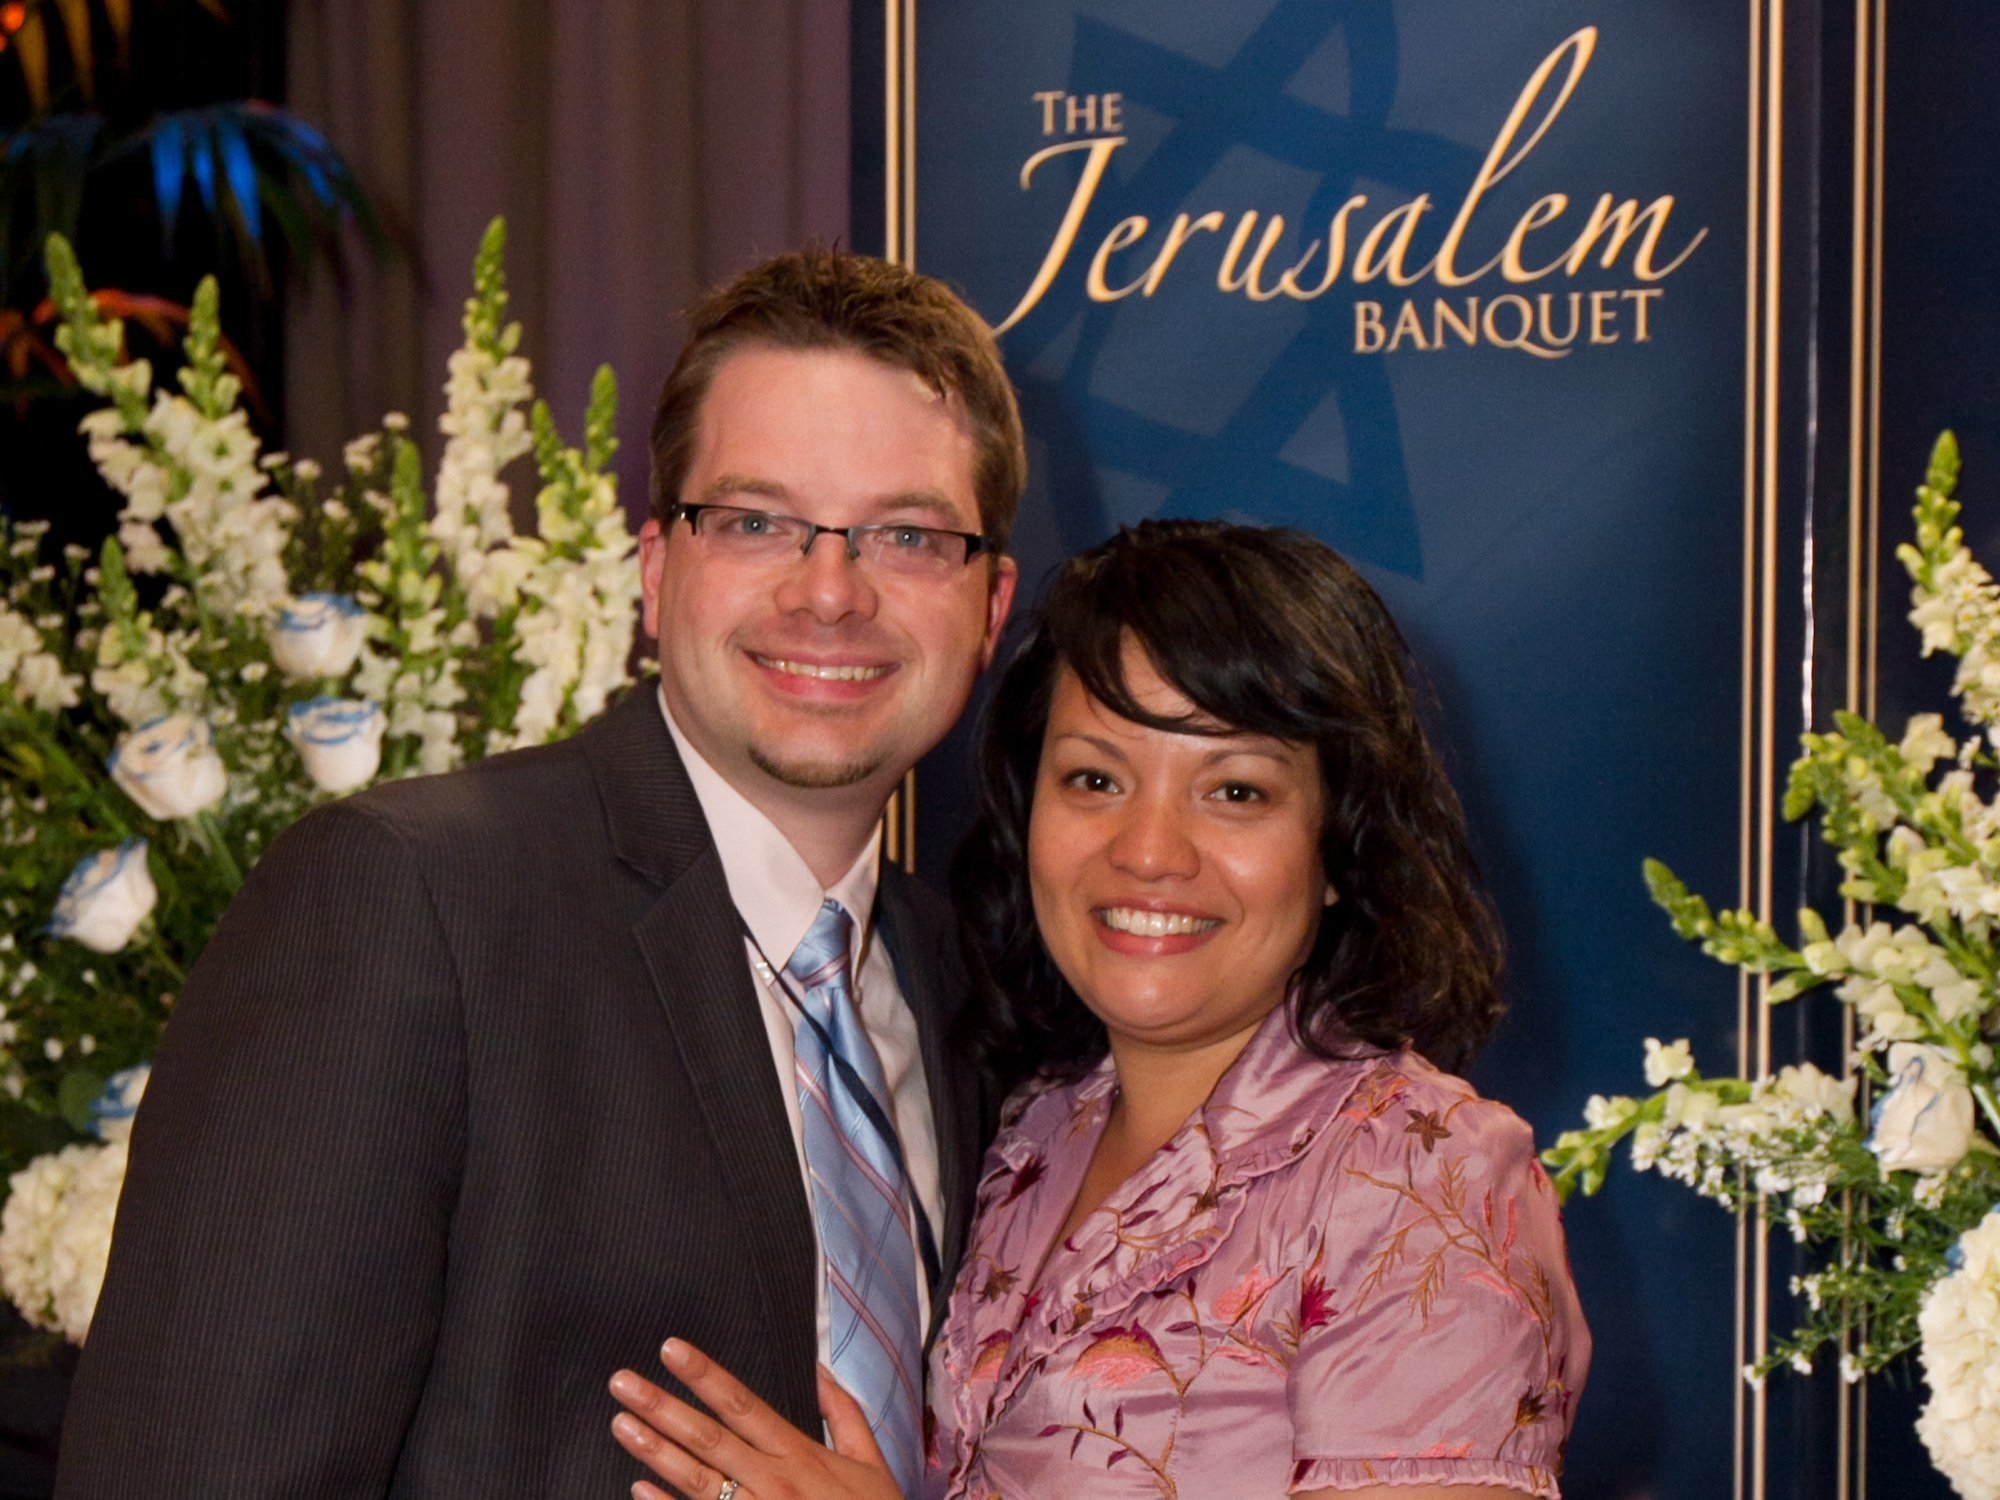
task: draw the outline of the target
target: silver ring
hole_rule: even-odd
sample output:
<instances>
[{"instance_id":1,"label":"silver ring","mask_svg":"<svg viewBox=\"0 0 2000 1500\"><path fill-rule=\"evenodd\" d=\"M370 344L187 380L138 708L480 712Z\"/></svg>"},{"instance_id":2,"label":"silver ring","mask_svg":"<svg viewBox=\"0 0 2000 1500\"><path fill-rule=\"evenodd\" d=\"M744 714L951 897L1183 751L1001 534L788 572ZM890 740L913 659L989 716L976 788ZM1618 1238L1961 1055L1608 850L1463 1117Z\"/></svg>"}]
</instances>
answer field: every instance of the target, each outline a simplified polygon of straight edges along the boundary
<instances>
[{"instance_id":1,"label":"silver ring","mask_svg":"<svg viewBox=\"0 0 2000 1500\"><path fill-rule=\"evenodd\" d=\"M732 1500L740 1488L737 1480L725 1476L716 1500Z\"/></svg>"}]
</instances>

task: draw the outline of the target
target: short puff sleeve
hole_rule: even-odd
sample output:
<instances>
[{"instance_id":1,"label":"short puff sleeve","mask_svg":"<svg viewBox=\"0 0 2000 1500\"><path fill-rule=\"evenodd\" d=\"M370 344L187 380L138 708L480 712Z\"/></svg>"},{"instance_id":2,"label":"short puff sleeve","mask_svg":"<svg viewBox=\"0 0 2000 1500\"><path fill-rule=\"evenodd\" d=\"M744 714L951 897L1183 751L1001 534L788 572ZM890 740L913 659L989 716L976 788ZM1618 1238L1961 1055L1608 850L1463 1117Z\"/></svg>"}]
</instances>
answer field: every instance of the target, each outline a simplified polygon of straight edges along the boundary
<instances>
[{"instance_id":1,"label":"short puff sleeve","mask_svg":"<svg viewBox=\"0 0 2000 1500\"><path fill-rule=\"evenodd\" d=\"M1321 1240L1304 1273L1300 1342L1289 1372L1287 1394L1294 1435L1291 1493L1381 1485L1492 1484L1555 1498L1563 1450L1589 1358L1589 1340L1571 1281L1554 1191L1536 1160L1530 1129L1505 1107L1476 1097L1452 1080L1433 1074L1407 1080L1378 1109L1343 1112L1340 1124L1354 1129L1324 1160L1314 1211Z\"/></svg>"}]
</instances>

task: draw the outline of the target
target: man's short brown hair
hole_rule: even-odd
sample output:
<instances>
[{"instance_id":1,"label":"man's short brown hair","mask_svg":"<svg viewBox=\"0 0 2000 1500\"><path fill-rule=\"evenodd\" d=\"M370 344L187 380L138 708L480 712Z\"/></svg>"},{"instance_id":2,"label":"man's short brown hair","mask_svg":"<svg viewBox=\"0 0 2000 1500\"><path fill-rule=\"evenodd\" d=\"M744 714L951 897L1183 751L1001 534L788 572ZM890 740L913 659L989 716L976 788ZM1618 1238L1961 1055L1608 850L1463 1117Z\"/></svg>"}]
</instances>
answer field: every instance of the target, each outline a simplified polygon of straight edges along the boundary
<instances>
[{"instance_id":1,"label":"man's short brown hair","mask_svg":"<svg viewBox=\"0 0 2000 1500\"><path fill-rule=\"evenodd\" d=\"M688 315L688 338L659 398L651 436L651 514L660 521L679 499L697 440L700 407L721 364L738 349L752 344L787 350L850 349L915 373L941 396L962 401L975 437L974 487L983 532L1004 549L1025 482L1026 458L1018 407L991 330L958 296L936 279L872 258L829 247L809 247L761 263L706 296Z\"/></svg>"}]
</instances>

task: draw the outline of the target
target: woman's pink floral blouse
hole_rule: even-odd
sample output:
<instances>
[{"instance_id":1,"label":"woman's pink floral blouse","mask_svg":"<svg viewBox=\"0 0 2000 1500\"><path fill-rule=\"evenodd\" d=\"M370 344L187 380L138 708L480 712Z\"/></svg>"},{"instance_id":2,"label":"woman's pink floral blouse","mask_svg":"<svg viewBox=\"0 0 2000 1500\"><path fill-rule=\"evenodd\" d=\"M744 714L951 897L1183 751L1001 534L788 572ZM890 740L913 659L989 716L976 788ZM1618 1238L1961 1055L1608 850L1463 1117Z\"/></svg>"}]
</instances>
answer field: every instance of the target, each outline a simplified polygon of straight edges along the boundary
<instances>
[{"instance_id":1,"label":"woman's pink floral blouse","mask_svg":"<svg viewBox=\"0 0 2000 1500\"><path fill-rule=\"evenodd\" d=\"M1277 1497L1289 1492L1427 1483L1496 1484L1551 1498L1591 1346L1569 1274L1554 1196L1522 1121L1408 1051L1353 1061L1321 1061L1299 1046L1281 1006L1180 1132L1061 1244L1050 1247L1072 1205L1117 1087L1108 1061L1079 1083L1018 1096L987 1159L971 1245L930 1363L929 1500Z\"/></svg>"}]
</instances>

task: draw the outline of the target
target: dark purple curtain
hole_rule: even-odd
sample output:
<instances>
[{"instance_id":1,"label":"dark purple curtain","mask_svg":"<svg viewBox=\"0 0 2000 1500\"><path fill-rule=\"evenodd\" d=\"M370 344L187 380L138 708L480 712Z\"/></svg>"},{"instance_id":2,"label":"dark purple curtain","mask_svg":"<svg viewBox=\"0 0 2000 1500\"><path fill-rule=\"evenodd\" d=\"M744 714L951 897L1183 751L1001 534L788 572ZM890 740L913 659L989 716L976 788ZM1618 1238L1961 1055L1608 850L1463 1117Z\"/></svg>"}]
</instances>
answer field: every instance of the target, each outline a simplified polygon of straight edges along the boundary
<instances>
[{"instance_id":1,"label":"dark purple curtain","mask_svg":"<svg viewBox=\"0 0 2000 1500\"><path fill-rule=\"evenodd\" d=\"M286 423L293 452L336 463L341 445L390 410L406 411L431 454L447 355L457 345L472 253L490 216L507 216L509 285L538 388L573 441L593 370L608 361L621 381L621 489L631 507L643 506L650 407L680 341L679 313L699 290L767 252L844 233L848 214L848 2L840 0L295 0L290 13L289 104L347 151L406 251L386 266L352 253L345 298L326 274L293 297L287 324Z\"/></svg>"}]
</instances>

